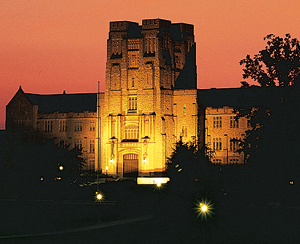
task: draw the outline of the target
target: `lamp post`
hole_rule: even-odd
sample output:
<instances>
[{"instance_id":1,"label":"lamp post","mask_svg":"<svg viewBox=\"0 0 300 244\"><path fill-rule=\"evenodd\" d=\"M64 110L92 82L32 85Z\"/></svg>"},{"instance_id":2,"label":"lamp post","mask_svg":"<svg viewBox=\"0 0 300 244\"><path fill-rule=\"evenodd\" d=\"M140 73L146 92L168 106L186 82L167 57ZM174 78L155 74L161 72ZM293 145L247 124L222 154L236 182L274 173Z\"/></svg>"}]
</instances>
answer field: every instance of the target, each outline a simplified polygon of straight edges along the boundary
<instances>
[{"instance_id":1,"label":"lamp post","mask_svg":"<svg viewBox=\"0 0 300 244\"><path fill-rule=\"evenodd\" d=\"M108 173L107 175L108 167L108 166L105 167L106 171L106 181L107 183L107 179Z\"/></svg>"}]
</instances>

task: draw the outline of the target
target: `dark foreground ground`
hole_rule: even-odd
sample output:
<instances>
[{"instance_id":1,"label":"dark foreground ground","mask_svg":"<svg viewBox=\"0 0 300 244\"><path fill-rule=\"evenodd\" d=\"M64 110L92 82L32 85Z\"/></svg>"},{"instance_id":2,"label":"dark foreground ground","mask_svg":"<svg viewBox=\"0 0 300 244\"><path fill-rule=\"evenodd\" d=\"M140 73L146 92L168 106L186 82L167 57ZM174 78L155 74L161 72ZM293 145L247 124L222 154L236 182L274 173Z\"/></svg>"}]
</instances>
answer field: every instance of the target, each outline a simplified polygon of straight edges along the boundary
<instances>
[{"instance_id":1,"label":"dark foreground ground","mask_svg":"<svg viewBox=\"0 0 300 244\"><path fill-rule=\"evenodd\" d=\"M145 194L136 191L139 197L129 192L114 201L104 202L100 204L89 200L55 201L20 199L0 200L1 227L0 232L0 243L18 243L22 244L33 243L82 243L86 244L93 243L198 243L226 244L233 243L240 244L244 243L279 244L299 243L300 211L300 205L272 201L268 204L254 205L226 195L219 203L215 205L214 216L206 222L196 218L194 206L183 199L176 199L160 192L149 191Z\"/></svg>"}]
</instances>

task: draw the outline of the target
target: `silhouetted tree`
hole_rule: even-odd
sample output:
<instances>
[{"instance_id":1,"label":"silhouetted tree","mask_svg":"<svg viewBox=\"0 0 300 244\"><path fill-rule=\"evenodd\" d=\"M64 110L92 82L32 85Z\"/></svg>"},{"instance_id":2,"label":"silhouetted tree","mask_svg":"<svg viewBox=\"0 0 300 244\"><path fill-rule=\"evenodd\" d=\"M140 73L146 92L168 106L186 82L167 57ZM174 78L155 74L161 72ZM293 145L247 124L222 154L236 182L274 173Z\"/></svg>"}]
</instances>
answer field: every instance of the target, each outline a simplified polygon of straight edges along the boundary
<instances>
[{"instance_id":1,"label":"silhouetted tree","mask_svg":"<svg viewBox=\"0 0 300 244\"><path fill-rule=\"evenodd\" d=\"M174 193L178 195L187 196L191 196L203 191L207 187L213 184L214 180L214 172L216 168L211 164L209 162L208 156L206 156L204 150L199 150L193 145L185 144L180 140L176 145L176 147L167 164L167 173L170 178L169 186L171 194Z\"/></svg>"},{"instance_id":2,"label":"silhouetted tree","mask_svg":"<svg viewBox=\"0 0 300 244\"><path fill-rule=\"evenodd\" d=\"M290 86L294 84L300 80L299 73L300 75L300 45L298 39L292 38L290 34L286 34L284 38L279 37L272 34L268 34L263 40L267 40L267 46L252 58L248 54L246 58L240 61L240 65L245 65L243 79L250 78L259 83L263 87L276 86L274 85L283 86ZM247 82L242 81L243 87L247 87Z\"/></svg>"},{"instance_id":3,"label":"silhouetted tree","mask_svg":"<svg viewBox=\"0 0 300 244\"><path fill-rule=\"evenodd\" d=\"M79 182L79 169L85 164L81 156L83 154L78 150L76 148L69 150L64 145L55 145L52 140L47 141L43 144L37 143L33 141L24 141L19 137L15 137L10 133L6 141L6 149L5 162L3 170L3 175L7 191L11 193L10 195L36 195L43 191L48 190L48 193L53 193L55 195L58 188L62 190L65 186L75 182Z\"/></svg>"},{"instance_id":4,"label":"silhouetted tree","mask_svg":"<svg viewBox=\"0 0 300 244\"><path fill-rule=\"evenodd\" d=\"M299 82L300 66L299 60L300 56L300 46L299 42L296 38L292 39L290 35L286 34L285 38L276 37L273 35L267 35L264 39L268 39L266 48L252 58L249 55L239 63L245 65L243 78L250 78L259 83L261 87L259 101L256 101L260 106L236 107L236 112L239 117L244 117L248 118L252 128L247 131L244 139L240 141L241 148L238 150L244 152L246 157L245 161L250 165L251 171L253 188L257 192L261 192L261 196L272 198L273 197L281 197L291 190L289 183L291 181L299 181L300 168L297 159L300 155L298 148L300 145L300 134L297 128L300 121L299 114L299 107L300 103L299 96L300 86ZM243 87L249 87L248 83L242 81Z\"/></svg>"}]
</instances>

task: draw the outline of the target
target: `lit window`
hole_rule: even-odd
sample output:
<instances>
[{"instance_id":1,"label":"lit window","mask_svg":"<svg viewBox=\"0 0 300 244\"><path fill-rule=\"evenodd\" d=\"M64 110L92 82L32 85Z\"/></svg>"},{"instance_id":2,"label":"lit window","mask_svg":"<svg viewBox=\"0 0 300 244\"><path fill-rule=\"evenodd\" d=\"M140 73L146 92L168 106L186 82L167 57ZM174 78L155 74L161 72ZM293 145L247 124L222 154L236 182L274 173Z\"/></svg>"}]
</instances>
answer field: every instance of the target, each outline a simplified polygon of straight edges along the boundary
<instances>
[{"instance_id":1,"label":"lit window","mask_svg":"<svg viewBox=\"0 0 300 244\"><path fill-rule=\"evenodd\" d=\"M213 150L217 151L222 150L222 139L220 138L213 138Z\"/></svg>"},{"instance_id":2,"label":"lit window","mask_svg":"<svg viewBox=\"0 0 300 244\"><path fill-rule=\"evenodd\" d=\"M52 121L46 120L48 121L44 121L44 131L47 132L51 132L52 130L53 121Z\"/></svg>"},{"instance_id":3,"label":"lit window","mask_svg":"<svg viewBox=\"0 0 300 244\"><path fill-rule=\"evenodd\" d=\"M125 126L125 139L128 140L138 140L139 134L139 129L137 125L129 125Z\"/></svg>"},{"instance_id":4,"label":"lit window","mask_svg":"<svg viewBox=\"0 0 300 244\"><path fill-rule=\"evenodd\" d=\"M80 140L75 140L74 143L74 147L80 150L82 149L82 141Z\"/></svg>"},{"instance_id":5,"label":"lit window","mask_svg":"<svg viewBox=\"0 0 300 244\"><path fill-rule=\"evenodd\" d=\"M75 129L74 127L75 131L82 131L82 121L75 121Z\"/></svg>"},{"instance_id":6,"label":"lit window","mask_svg":"<svg viewBox=\"0 0 300 244\"><path fill-rule=\"evenodd\" d=\"M235 116L230 116L230 128L239 128L239 120L237 120Z\"/></svg>"},{"instance_id":7,"label":"lit window","mask_svg":"<svg viewBox=\"0 0 300 244\"><path fill-rule=\"evenodd\" d=\"M60 120L59 123L59 131L62 132L67 131L66 121L64 120Z\"/></svg>"},{"instance_id":8,"label":"lit window","mask_svg":"<svg viewBox=\"0 0 300 244\"><path fill-rule=\"evenodd\" d=\"M213 159L213 163L222 163L222 160L220 159Z\"/></svg>"},{"instance_id":9,"label":"lit window","mask_svg":"<svg viewBox=\"0 0 300 244\"><path fill-rule=\"evenodd\" d=\"M221 128L222 126L222 117L220 116L216 116L218 117L213 117L213 127L216 128Z\"/></svg>"},{"instance_id":10,"label":"lit window","mask_svg":"<svg viewBox=\"0 0 300 244\"><path fill-rule=\"evenodd\" d=\"M90 130L93 131L95 130L95 121L90 121Z\"/></svg>"},{"instance_id":11,"label":"lit window","mask_svg":"<svg viewBox=\"0 0 300 244\"><path fill-rule=\"evenodd\" d=\"M184 105L183 111L183 115L186 115L186 105Z\"/></svg>"},{"instance_id":12,"label":"lit window","mask_svg":"<svg viewBox=\"0 0 300 244\"><path fill-rule=\"evenodd\" d=\"M95 145L94 140L90 140L90 153L94 153L95 151Z\"/></svg>"},{"instance_id":13,"label":"lit window","mask_svg":"<svg viewBox=\"0 0 300 244\"><path fill-rule=\"evenodd\" d=\"M239 159L233 158L235 159L231 159L229 160L230 164L234 164L239 162Z\"/></svg>"},{"instance_id":14,"label":"lit window","mask_svg":"<svg viewBox=\"0 0 300 244\"><path fill-rule=\"evenodd\" d=\"M137 96L129 96L129 112L136 112L137 110Z\"/></svg>"},{"instance_id":15,"label":"lit window","mask_svg":"<svg viewBox=\"0 0 300 244\"><path fill-rule=\"evenodd\" d=\"M239 142L235 140L237 140L237 138L230 138L230 151L231 151L235 152L238 148Z\"/></svg>"},{"instance_id":16,"label":"lit window","mask_svg":"<svg viewBox=\"0 0 300 244\"><path fill-rule=\"evenodd\" d=\"M182 126L182 137L187 137L187 126Z\"/></svg>"}]
</instances>

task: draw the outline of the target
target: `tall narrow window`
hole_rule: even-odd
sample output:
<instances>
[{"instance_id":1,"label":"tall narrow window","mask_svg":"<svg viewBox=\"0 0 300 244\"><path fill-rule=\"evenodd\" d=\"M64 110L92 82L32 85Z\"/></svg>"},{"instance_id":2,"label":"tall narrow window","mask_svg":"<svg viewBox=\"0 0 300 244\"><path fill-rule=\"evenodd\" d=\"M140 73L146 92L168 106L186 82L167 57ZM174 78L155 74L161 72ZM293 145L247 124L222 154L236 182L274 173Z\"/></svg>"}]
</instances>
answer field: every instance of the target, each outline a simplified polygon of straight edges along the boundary
<instances>
[{"instance_id":1,"label":"tall narrow window","mask_svg":"<svg viewBox=\"0 0 300 244\"><path fill-rule=\"evenodd\" d=\"M231 138L230 141L230 151L233 151L234 152L238 149L239 143L237 140L236 142L237 138Z\"/></svg>"},{"instance_id":2,"label":"tall narrow window","mask_svg":"<svg viewBox=\"0 0 300 244\"><path fill-rule=\"evenodd\" d=\"M75 121L75 126L74 130L77 131L82 131L82 121Z\"/></svg>"},{"instance_id":3,"label":"tall narrow window","mask_svg":"<svg viewBox=\"0 0 300 244\"><path fill-rule=\"evenodd\" d=\"M111 123L111 137L116 137L115 129L117 128L115 128L116 126L115 127L116 123L115 120L112 120Z\"/></svg>"},{"instance_id":4,"label":"tall narrow window","mask_svg":"<svg viewBox=\"0 0 300 244\"><path fill-rule=\"evenodd\" d=\"M137 110L137 97L136 95L134 96L129 96L129 109L128 107L129 112L136 112Z\"/></svg>"},{"instance_id":5,"label":"tall narrow window","mask_svg":"<svg viewBox=\"0 0 300 244\"><path fill-rule=\"evenodd\" d=\"M94 140L90 140L90 153L94 153L95 151L95 145Z\"/></svg>"},{"instance_id":6,"label":"tall narrow window","mask_svg":"<svg viewBox=\"0 0 300 244\"><path fill-rule=\"evenodd\" d=\"M46 120L45 122L44 120L44 131L47 132L51 132L52 130L53 121Z\"/></svg>"},{"instance_id":7,"label":"tall narrow window","mask_svg":"<svg viewBox=\"0 0 300 244\"><path fill-rule=\"evenodd\" d=\"M95 130L95 121L90 121L90 130L93 131Z\"/></svg>"},{"instance_id":8,"label":"tall narrow window","mask_svg":"<svg viewBox=\"0 0 300 244\"><path fill-rule=\"evenodd\" d=\"M75 140L74 143L74 148L76 148L80 150L82 149L82 141L80 140Z\"/></svg>"},{"instance_id":9,"label":"tall narrow window","mask_svg":"<svg viewBox=\"0 0 300 244\"><path fill-rule=\"evenodd\" d=\"M213 138L213 150L217 151L222 150L222 139L220 138Z\"/></svg>"},{"instance_id":10,"label":"tall narrow window","mask_svg":"<svg viewBox=\"0 0 300 244\"><path fill-rule=\"evenodd\" d=\"M238 128L239 126L239 120L237 120L235 116L230 116L230 128Z\"/></svg>"},{"instance_id":11,"label":"tall narrow window","mask_svg":"<svg viewBox=\"0 0 300 244\"><path fill-rule=\"evenodd\" d=\"M125 140L138 140L139 134L139 127L136 125L128 125L126 126L125 127Z\"/></svg>"},{"instance_id":12,"label":"tall narrow window","mask_svg":"<svg viewBox=\"0 0 300 244\"><path fill-rule=\"evenodd\" d=\"M59 131L62 132L67 131L66 121L64 120L60 120L59 123Z\"/></svg>"},{"instance_id":13,"label":"tall narrow window","mask_svg":"<svg viewBox=\"0 0 300 244\"><path fill-rule=\"evenodd\" d=\"M184 105L183 111L183 115L186 115L186 105Z\"/></svg>"},{"instance_id":14,"label":"tall narrow window","mask_svg":"<svg viewBox=\"0 0 300 244\"><path fill-rule=\"evenodd\" d=\"M221 128L222 126L222 117L220 116L216 116L218 117L213 117L213 127L216 128Z\"/></svg>"},{"instance_id":15,"label":"tall narrow window","mask_svg":"<svg viewBox=\"0 0 300 244\"><path fill-rule=\"evenodd\" d=\"M135 85L134 81L135 82L134 78L132 78L132 79L132 87L136 86Z\"/></svg>"},{"instance_id":16,"label":"tall narrow window","mask_svg":"<svg viewBox=\"0 0 300 244\"><path fill-rule=\"evenodd\" d=\"M182 126L182 137L187 137L187 126Z\"/></svg>"}]
</instances>

